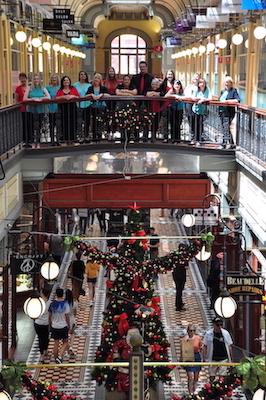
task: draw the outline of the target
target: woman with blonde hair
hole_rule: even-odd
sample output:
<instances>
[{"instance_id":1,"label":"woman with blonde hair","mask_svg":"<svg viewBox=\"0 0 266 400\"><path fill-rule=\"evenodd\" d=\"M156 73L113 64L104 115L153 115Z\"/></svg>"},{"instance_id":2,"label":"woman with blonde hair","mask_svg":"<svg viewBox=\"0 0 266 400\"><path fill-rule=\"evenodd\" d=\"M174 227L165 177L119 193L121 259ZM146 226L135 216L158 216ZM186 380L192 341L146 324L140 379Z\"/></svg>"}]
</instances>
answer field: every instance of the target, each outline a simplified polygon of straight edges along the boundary
<instances>
[{"instance_id":1,"label":"woman with blonde hair","mask_svg":"<svg viewBox=\"0 0 266 400\"><path fill-rule=\"evenodd\" d=\"M110 96L108 93L108 89L103 85L102 75L96 72L93 78L92 85L88 89L86 95L88 97L93 101L92 105L90 106L91 110L92 125L93 141L97 141L102 138L100 137L101 133L99 133L99 129L97 121L97 116L99 119L103 118L107 107L106 102L101 100L102 98Z\"/></svg>"},{"instance_id":2,"label":"woman with blonde hair","mask_svg":"<svg viewBox=\"0 0 266 400\"><path fill-rule=\"evenodd\" d=\"M185 361L184 348L191 347L192 355L194 355L194 362L201 362L201 350L203 345L202 340L200 336L196 334L196 329L195 325L190 324L187 328L187 334L182 338L181 347L181 357L182 361ZM197 383L199 378L199 373L202 367L198 366L189 366L184 368L186 369L188 380L188 390L191 395L195 392Z\"/></svg>"},{"instance_id":3,"label":"woman with blonde hair","mask_svg":"<svg viewBox=\"0 0 266 400\"><path fill-rule=\"evenodd\" d=\"M36 143L40 143L40 139L41 129L44 117L44 115L48 110L47 104L39 104L45 99L50 99L50 96L46 88L44 88L41 82L40 74L34 74L31 86L26 89L23 99L23 101L33 100L36 104L27 106L27 110L29 113L29 129L28 127L29 142L32 143L34 142L34 138Z\"/></svg>"}]
</instances>

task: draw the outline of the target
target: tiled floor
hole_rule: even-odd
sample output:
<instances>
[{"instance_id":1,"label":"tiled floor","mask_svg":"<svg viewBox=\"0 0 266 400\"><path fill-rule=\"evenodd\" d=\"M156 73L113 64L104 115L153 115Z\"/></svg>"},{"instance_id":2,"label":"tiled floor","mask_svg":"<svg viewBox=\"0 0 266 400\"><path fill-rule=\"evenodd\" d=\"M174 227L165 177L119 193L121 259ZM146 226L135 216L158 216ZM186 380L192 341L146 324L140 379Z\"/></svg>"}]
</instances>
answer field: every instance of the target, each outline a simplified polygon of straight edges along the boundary
<instances>
[{"instance_id":1,"label":"tiled floor","mask_svg":"<svg viewBox=\"0 0 266 400\"><path fill-rule=\"evenodd\" d=\"M203 335L207 329L211 326L211 321L213 317L212 311L209 310L209 301L203 284L201 280L197 265L194 261L191 261L187 273L187 281L183 295L186 311L180 312L175 311L175 285L174 285L171 272L160 275L159 284L159 292L161 297L162 307L162 317L165 329L167 333L171 348L170 358L174 361L180 360L181 338L186 332L186 328L189 323L196 325L199 334ZM169 211L165 209L162 216L161 210L152 210L151 217L151 222L159 235L166 235L172 236L185 234L184 228L169 217ZM171 386L165 384L165 395L168 400L173 392L180 395L187 391L187 379L185 370L178 367L175 371L175 378ZM164 255L170 251L176 250L179 242L177 241L162 239L160 245L160 255ZM200 374L200 379L199 388L208 381L208 373L207 368L203 368ZM238 393L236 398L245 399L245 396Z\"/></svg>"}]
</instances>

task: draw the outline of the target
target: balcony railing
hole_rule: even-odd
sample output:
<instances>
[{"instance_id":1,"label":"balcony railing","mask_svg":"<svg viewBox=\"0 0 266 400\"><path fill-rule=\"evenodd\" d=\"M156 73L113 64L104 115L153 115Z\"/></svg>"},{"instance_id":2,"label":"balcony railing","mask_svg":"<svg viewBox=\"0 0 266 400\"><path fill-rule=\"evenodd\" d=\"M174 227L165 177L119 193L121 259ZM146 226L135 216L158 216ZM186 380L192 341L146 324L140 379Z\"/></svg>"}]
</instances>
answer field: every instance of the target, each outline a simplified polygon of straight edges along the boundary
<instances>
[{"instance_id":1,"label":"balcony railing","mask_svg":"<svg viewBox=\"0 0 266 400\"><path fill-rule=\"evenodd\" d=\"M225 144L235 145L257 157L262 162L266 162L266 111L240 105L230 105L215 100L202 104L198 115L193 112L193 101L179 102L172 98L151 97L137 96L131 97L111 96L95 102L89 101L90 106L86 108L81 108L85 98L72 99L67 101L63 99L56 100L30 101L26 102L28 112L20 112L19 105L12 106L0 109L0 154L6 153L18 145L34 147L80 143L88 143L104 141L117 142L170 142L215 148L224 147ZM235 118L221 118L225 109L235 110ZM234 111L229 114L234 115Z\"/></svg>"}]
</instances>

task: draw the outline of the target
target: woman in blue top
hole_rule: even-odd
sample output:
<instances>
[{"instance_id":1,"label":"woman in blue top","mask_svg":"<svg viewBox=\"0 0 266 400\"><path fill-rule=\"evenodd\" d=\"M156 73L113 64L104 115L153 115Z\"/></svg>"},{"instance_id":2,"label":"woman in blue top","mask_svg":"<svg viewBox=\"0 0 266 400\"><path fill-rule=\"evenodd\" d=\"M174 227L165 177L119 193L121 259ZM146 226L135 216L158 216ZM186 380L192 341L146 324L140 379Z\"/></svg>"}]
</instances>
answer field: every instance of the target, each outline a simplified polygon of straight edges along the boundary
<instances>
[{"instance_id":1,"label":"woman in blue top","mask_svg":"<svg viewBox=\"0 0 266 400\"><path fill-rule=\"evenodd\" d=\"M55 132L56 120L56 113L58 113L58 107L57 103L50 103L48 107L49 113L50 134L51 140L52 145L59 145L59 138L57 133L57 139L55 143ZM50 95L51 99L55 99L58 91L60 87L60 80L58 75L54 74L52 76L51 74L49 85L45 86L47 90Z\"/></svg>"},{"instance_id":2,"label":"woman in blue top","mask_svg":"<svg viewBox=\"0 0 266 400\"><path fill-rule=\"evenodd\" d=\"M228 107L224 106L219 107L219 115L221 120L223 135L223 142L222 146L226 149L227 145L230 147L234 147L232 135L230 130L230 126L235 115L235 107L240 101L240 97L236 88L233 87L233 81L231 77L227 76L224 82L224 90L222 90L219 100L224 103L228 103Z\"/></svg>"},{"instance_id":3,"label":"woman in blue top","mask_svg":"<svg viewBox=\"0 0 266 400\"><path fill-rule=\"evenodd\" d=\"M101 137L99 120L104 119L104 114L107 107L106 102L101 100L101 99L105 97L109 97L108 89L102 84L102 75L96 72L93 79L92 86L89 87L87 91L87 97L93 100L91 107L92 128L93 140L98 141ZM96 120L98 116L98 121Z\"/></svg>"},{"instance_id":4,"label":"woman in blue top","mask_svg":"<svg viewBox=\"0 0 266 400\"><path fill-rule=\"evenodd\" d=\"M89 106L90 108L91 102L89 101L82 101L79 103L77 103L78 110L80 110L82 115L82 120L84 123L84 132L81 136L82 138L86 138L89 130L90 116L90 111ZM87 93L88 88L92 85L89 83L88 76L87 72L83 71L79 71L79 80L72 85L77 89L77 90L80 96L81 97L85 97Z\"/></svg>"},{"instance_id":5,"label":"woman in blue top","mask_svg":"<svg viewBox=\"0 0 266 400\"><path fill-rule=\"evenodd\" d=\"M193 140L196 140L196 145L200 145L201 140L204 129L203 123L205 118L207 114L207 107L205 103L211 100L211 96L210 89L207 87L206 80L201 77L198 82L198 89L195 94L195 97L192 97L192 100L197 101L193 104L192 109L193 113L191 117L192 142L193 145Z\"/></svg>"},{"instance_id":6,"label":"woman in blue top","mask_svg":"<svg viewBox=\"0 0 266 400\"><path fill-rule=\"evenodd\" d=\"M23 101L33 100L37 104L27 106L27 110L29 113L29 125L28 129L29 143L34 143L34 132L35 134L35 142L38 143L40 142L40 137L41 129L44 117L44 115L48 110L48 106L45 104L39 104L45 99L50 99L50 96L46 88L44 88L41 84L40 76L36 73L33 77L32 85L28 87L24 94Z\"/></svg>"},{"instance_id":7,"label":"woman in blue top","mask_svg":"<svg viewBox=\"0 0 266 400\"><path fill-rule=\"evenodd\" d=\"M172 143L179 143L181 139L181 126L183 118L184 104L184 92L182 84L180 80L175 80L173 86L173 88L168 91L165 96L166 97L173 97L177 100L172 102L170 110L170 119L171 133L171 137Z\"/></svg>"}]
</instances>

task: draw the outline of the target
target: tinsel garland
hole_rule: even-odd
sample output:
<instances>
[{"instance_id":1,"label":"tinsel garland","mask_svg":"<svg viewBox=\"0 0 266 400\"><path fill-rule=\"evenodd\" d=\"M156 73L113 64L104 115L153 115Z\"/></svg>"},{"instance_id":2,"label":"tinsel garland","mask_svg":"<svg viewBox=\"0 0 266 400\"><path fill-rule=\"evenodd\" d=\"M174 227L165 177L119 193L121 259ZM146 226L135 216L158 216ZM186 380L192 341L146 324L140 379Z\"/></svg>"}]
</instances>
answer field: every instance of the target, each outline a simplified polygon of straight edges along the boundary
<instances>
[{"instance_id":1,"label":"tinsel garland","mask_svg":"<svg viewBox=\"0 0 266 400\"><path fill-rule=\"evenodd\" d=\"M235 388L241 384L241 380L233 374L225 378L221 377L211 383L206 383L202 389L196 394L187 394L183 396L176 395L176 394L172 395L171 400L207 400L228 399L232 398Z\"/></svg>"},{"instance_id":2,"label":"tinsel garland","mask_svg":"<svg viewBox=\"0 0 266 400\"><path fill-rule=\"evenodd\" d=\"M30 373L26 373L22 375L22 381L23 385L33 396L33 400L78 400L78 397L72 395L68 395L63 392L58 390L56 386L45 381L38 381L33 379Z\"/></svg>"}]
</instances>

